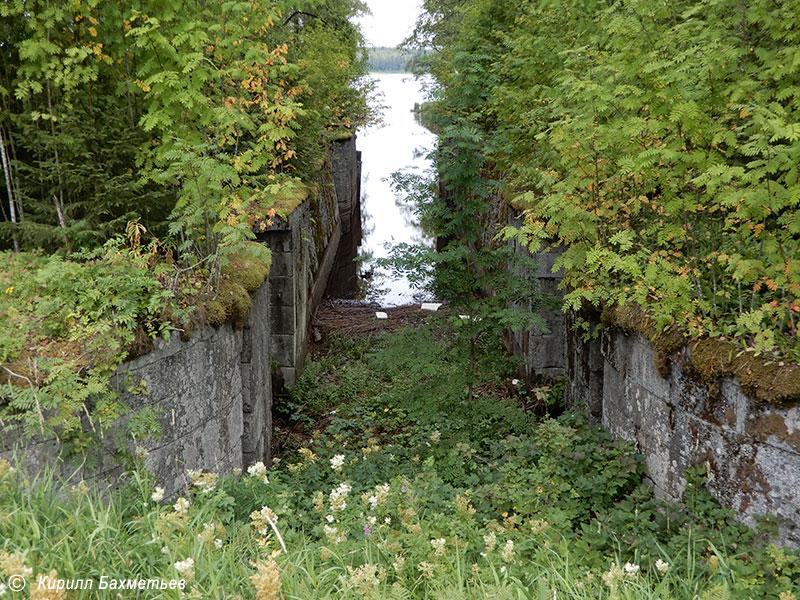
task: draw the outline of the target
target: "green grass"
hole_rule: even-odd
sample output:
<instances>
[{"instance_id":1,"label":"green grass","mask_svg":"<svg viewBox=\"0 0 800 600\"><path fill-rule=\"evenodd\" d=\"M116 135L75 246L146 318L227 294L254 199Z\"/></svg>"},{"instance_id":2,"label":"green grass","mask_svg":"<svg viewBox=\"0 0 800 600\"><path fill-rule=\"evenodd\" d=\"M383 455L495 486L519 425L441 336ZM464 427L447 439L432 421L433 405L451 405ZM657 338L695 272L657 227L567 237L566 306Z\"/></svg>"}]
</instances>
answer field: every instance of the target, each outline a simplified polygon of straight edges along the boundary
<instances>
[{"instance_id":1,"label":"green grass","mask_svg":"<svg viewBox=\"0 0 800 600\"><path fill-rule=\"evenodd\" d=\"M222 477L192 473L185 514L175 510L174 502L152 500L154 489L146 474L134 473L120 489L105 496L75 482L57 482L47 473L34 483L0 466L0 546L32 569L31 579L55 569L60 577L179 577L175 564L190 558L195 561L186 591L141 591L146 598L359 599L637 599L714 600L727 598L790 600L800 592L798 556L770 545L766 533L753 533L735 522L702 488L699 473L690 474L686 508L655 499L642 481L643 463L628 445L616 443L577 414L567 413L556 419L539 419L521 409L520 399L506 392L512 364L490 347L474 366L445 325L435 324L378 338L335 341L331 353L310 363L289 400L275 408L304 428L294 450L287 450L276 468ZM14 561L0 554L0 569L7 578ZM107 598L96 590L67 597ZM272 518L286 551L265 516Z\"/></svg>"}]
</instances>

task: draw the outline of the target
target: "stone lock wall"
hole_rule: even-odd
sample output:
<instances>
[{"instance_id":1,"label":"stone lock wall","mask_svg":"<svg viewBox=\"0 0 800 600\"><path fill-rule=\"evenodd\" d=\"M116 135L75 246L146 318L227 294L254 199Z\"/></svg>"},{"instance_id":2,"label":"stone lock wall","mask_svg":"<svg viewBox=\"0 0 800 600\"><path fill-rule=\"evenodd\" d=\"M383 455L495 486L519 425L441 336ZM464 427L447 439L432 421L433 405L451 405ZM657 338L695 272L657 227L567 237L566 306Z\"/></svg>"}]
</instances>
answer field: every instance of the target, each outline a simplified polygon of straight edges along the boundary
<instances>
[{"instance_id":1,"label":"stone lock wall","mask_svg":"<svg viewBox=\"0 0 800 600\"><path fill-rule=\"evenodd\" d=\"M684 471L699 464L707 468L709 490L722 504L737 511L743 521L753 526L758 515L778 515L781 542L800 547L800 406L781 408L760 404L742 392L737 379L728 377L707 385L692 371L689 347L672 356L666 376L659 374L653 345L641 335L616 328L600 328L599 315L587 312L580 317L602 333L588 340L573 328L577 315L550 312L545 314L551 332L542 334L534 331L510 332L512 351L522 359L523 373L529 380L545 381L559 375L566 375L566 398L569 405L585 408L596 422L601 423L616 438L633 442L646 461L650 478L659 496L681 501L686 484ZM533 256L539 264L538 277L542 291L557 293L562 274L551 269L561 249L552 246ZM517 245L516 252L528 252ZM512 215L511 224L519 224Z\"/></svg>"},{"instance_id":2,"label":"stone lock wall","mask_svg":"<svg viewBox=\"0 0 800 600\"><path fill-rule=\"evenodd\" d=\"M341 212L347 213L349 245L360 243L360 158L353 139L335 142L330 155L319 171L316 192L259 238L272 249L273 261L269 278L252 296L252 306L243 328L237 329L232 325L197 328L187 342L175 335L167 342L157 339L155 351L120 366L115 377L122 390L129 379L136 384L145 380L148 394L123 393L122 399L134 412L151 408L158 420L162 436L129 444L131 450L138 446L147 452L145 462L167 494L174 497L187 487L186 470L203 469L222 473L260 461L269 462L272 431L272 363L277 362L286 383L291 385L302 368L312 312L321 301L333 269L343 231ZM49 465L66 477L74 474L86 480L111 485L120 475L123 467L115 460L113 434L107 434L92 467L63 462L59 459L60 447L55 439L24 439L20 435L4 433L0 438L0 456L21 461L21 468L33 473ZM356 219L359 228L350 234Z\"/></svg>"},{"instance_id":3,"label":"stone lock wall","mask_svg":"<svg viewBox=\"0 0 800 600\"><path fill-rule=\"evenodd\" d=\"M360 242L360 156L356 149L354 137L346 140L334 142L328 159L321 170L316 188L288 217L279 219L268 229L258 235L258 239L271 248L273 261L270 281L273 288L271 299L272 323L272 355L285 385L292 386L302 370L305 357L312 314L319 305L330 284L331 289L342 286L335 276L351 269L355 278L354 250ZM354 225L356 218L358 223L357 230ZM344 236L345 248L341 243Z\"/></svg>"},{"instance_id":4,"label":"stone lock wall","mask_svg":"<svg viewBox=\"0 0 800 600\"><path fill-rule=\"evenodd\" d=\"M121 400L131 408L131 414L146 408L155 411L161 430L161 438L140 440L135 444L147 452L145 463L169 496L176 494L187 485L185 473L189 469L206 469L218 472L225 472L257 460L268 460L271 434L271 393L269 371L269 283L267 282L253 295L253 307L243 330L237 330L231 325L197 328L188 342L175 335L167 342L157 339L155 351L119 366L116 377L121 388L129 379L135 384L145 381L148 394L123 392ZM60 448L54 439L25 440L13 434L0 437L0 456L22 459L23 469L35 472L46 466L57 468L64 477L72 474L77 467L57 461ZM121 474L122 468L114 459L113 433L109 432L99 450L97 466L78 468L79 476L86 480L111 483Z\"/></svg>"}]
</instances>

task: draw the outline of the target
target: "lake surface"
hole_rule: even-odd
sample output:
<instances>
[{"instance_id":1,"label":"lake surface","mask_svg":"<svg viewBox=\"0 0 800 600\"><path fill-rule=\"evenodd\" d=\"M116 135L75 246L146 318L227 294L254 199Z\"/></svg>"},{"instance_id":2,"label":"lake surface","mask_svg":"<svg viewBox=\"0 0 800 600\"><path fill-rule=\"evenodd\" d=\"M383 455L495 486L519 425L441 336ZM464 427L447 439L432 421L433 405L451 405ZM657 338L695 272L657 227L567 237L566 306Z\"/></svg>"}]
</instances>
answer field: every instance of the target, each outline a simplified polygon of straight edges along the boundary
<instances>
[{"instance_id":1,"label":"lake surface","mask_svg":"<svg viewBox=\"0 0 800 600\"><path fill-rule=\"evenodd\" d=\"M365 300L377 302L383 306L396 306L408 304L423 299L418 290L412 289L406 277L396 277L388 270L377 267L373 261L389 255L388 247L400 243L420 244L432 247L435 241L423 232L418 222L414 206L394 193L391 183L391 176L395 171L412 169L420 174L432 166L424 155L435 146L436 136L417 122L413 111L415 103L422 103L425 99L421 82L407 74L372 73L385 106L382 126L368 128L358 135L358 147L362 152L362 200L363 238L360 252L362 284L359 296Z\"/></svg>"}]
</instances>

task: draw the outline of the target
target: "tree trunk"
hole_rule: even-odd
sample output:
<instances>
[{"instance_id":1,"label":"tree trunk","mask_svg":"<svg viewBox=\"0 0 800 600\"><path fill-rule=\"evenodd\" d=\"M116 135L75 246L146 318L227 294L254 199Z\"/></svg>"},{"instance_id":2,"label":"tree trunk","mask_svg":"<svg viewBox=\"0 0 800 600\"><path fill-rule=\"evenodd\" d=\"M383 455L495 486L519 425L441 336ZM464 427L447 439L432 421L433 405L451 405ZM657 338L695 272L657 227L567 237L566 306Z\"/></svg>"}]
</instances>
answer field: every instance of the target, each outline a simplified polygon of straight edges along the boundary
<instances>
[{"instance_id":1,"label":"tree trunk","mask_svg":"<svg viewBox=\"0 0 800 600\"><path fill-rule=\"evenodd\" d=\"M0 132L0 154L2 157L3 170L5 178L9 204L10 218L12 225L12 235L15 252L19 252L20 248L19 241L16 229L17 223L16 210L12 188L11 176L8 158L2 132Z\"/></svg>"}]
</instances>

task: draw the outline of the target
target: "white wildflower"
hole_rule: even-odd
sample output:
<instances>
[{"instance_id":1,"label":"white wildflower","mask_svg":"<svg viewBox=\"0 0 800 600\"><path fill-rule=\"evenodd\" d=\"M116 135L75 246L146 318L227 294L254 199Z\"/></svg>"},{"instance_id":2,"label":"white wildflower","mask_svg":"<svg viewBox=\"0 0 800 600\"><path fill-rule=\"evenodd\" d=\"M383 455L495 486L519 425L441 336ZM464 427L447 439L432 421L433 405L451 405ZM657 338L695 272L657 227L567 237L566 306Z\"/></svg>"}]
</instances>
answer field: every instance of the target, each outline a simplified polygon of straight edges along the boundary
<instances>
[{"instance_id":1,"label":"white wildflower","mask_svg":"<svg viewBox=\"0 0 800 600\"><path fill-rule=\"evenodd\" d=\"M329 543L333 543L333 544L345 541L346 540L346 536L340 533L337 527L329 525L326 525L322 528Z\"/></svg>"},{"instance_id":2,"label":"white wildflower","mask_svg":"<svg viewBox=\"0 0 800 600\"><path fill-rule=\"evenodd\" d=\"M179 497L173 507L175 512L182 516L187 514L190 505L189 500L184 497Z\"/></svg>"},{"instance_id":3,"label":"white wildflower","mask_svg":"<svg viewBox=\"0 0 800 600\"><path fill-rule=\"evenodd\" d=\"M163 546L161 549L161 553L165 555L169 554L169 549L167 546Z\"/></svg>"},{"instance_id":4,"label":"white wildflower","mask_svg":"<svg viewBox=\"0 0 800 600\"><path fill-rule=\"evenodd\" d=\"M336 518L332 515L328 515L325 517L328 523L333 523L335 519Z\"/></svg>"},{"instance_id":5,"label":"white wildflower","mask_svg":"<svg viewBox=\"0 0 800 600\"><path fill-rule=\"evenodd\" d=\"M656 569L662 574L666 573L670 566L669 563L661 559L658 559L655 564Z\"/></svg>"},{"instance_id":6,"label":"white wildflower","mask_svg":"<svg viewBox=\"0 0 800 600\"><path fill-rule=\"evenodd\" d=\"M491 532L483 536L483 538L485 545L486 552L489 553L493 551L496 545L496 535L494 531Z\"/></svg>"},{"instance_id":7,"label":"white wildflower","mask_svg":"<svg viewBox=\"0 0 800 600\"><path fill-rule=\"evenodd\" d=\"M268 506L264 505L260 512L268 523L270 519L273 523L277 523L278 519L277 514L273 511Z\"/></svg>"},{"instance_id":8,"label":"white wildflower","mask_svg":"<svg viewBox=\"0 0 800 600\"><path fill-rule=\"evenodd\" d=\"M345 499L352 489L350 485L346 483L342 483L330 492L330 500L331 510L335 512L344 510L347 506Z\"/></svg>"},{"instance_id":9,"label":"white wildflower","mask_svg":"<svg viewBox=\"0 0 800 600\"><path fill-rule=\"evenodd\" d=\"M506 566L504 565L503 564L500 568L500 573L505 574L507 570Z\"/></svg>"},{"instance_id":10,"label":"white wildflower","mask_svg":"<svg viewBox=\"0 0 800 600\"><path fill-rule=\"evenodd\" d=\"M433 430L435 431L431 432L430 437L431 442L435 443L439 442L441 438L441 434L439 430Z\"/></svg>"},{"instance_id":11,"label":"white wildflower","mask_svg":"<svg viewBox=\"0 0 800 600\"><path fill-rule=\"evenodd\" d=\"M0 584L0 596L4 596L7 592L7 586L4 584Z\"/></svg>"},{"instance_id":12,"label":"white wildflower","mask_svg":"<svg viewBox=\"0 0 800 600\"><path fill-rule=\"evenodd\" d=\"M342 454L338 454L330 459L330 463L333 470L337 471L341 469L343 465L346 457Z\"/></svg>"},{"instance_id":13,"label":"white wildflower","mask_svg":"<svg viewBox=\"0 0 800 600\"><path fill-rule=\"evenodd\" d=\"M375 516L371 516L367 518L368 523L371 525L375 525L377 521L377 519Z\"/></svg>"},{"instance_id":14,"label":"white wildflower","mask_svg":"<svg viewBox=\"0 0 800 600\"><path fill-rule=\"evenodd\" d=\"M165 491L163 487L156 487L154 492L150 495L153 502L160 503L164 499Z\"/></svg>"},{"instance_id":15,"label":"white wildflower","mask_svg":"<svg viewBox=\"0 0 800 600\"><path fill-rule=\"evenodd\" d=\"M215 548L220 549L223 547L223 540L219 538L217 538L214 540L214 544Z\"/></svg>"},{"instance_id":16,"label":"white wildflower","mask_svg":"<svg viewBox=\"0 0 800 600\"><path fill-rule=\"evenodd\" d=\"M638 564L630 563L625 563L624 570L627 575L636 575L640 571L640 567Z\"/></svg>"},{"instance_id":17,"label":"white wildflower","mask_svg":"<svg viewBox=\"0 0 800 600\"><path fill-rule=\"evenodd\" d=\"M395 560L393 561L392 565L396 573L399 574L403 571L405 563L405 557L401 556L397 556Z\"/></svg>"},{"instance_id":18,"label":"white wildflower","mask_svg":"<svg viewBox=\"0 0 800 600\"><path fill-rule=\"evenodd\" d=\"M375 509L378 505L378 501L377 496L373 495L368 497L368 502L370 505L371 509Z\"/></svg>"},{"instance_id":19,"label":"white wildflower","mask_svg":"<svg viewBox=\"0 0 800 600\"><path fill-rule=\"evenodd\" d=\"M184 577L189 580L193 576L194 572L194 562L193 558L189 557L182 561L179 561L174 564L175 569Z\"/></svg>"},{"instance_id":20,"label":"white wildflower","mask_svg":"<svg viewBox=\"0 0 800 600\"><path fill-rule=\"evenodd\" d=\"M512 562L514 558L514 544L512 540L507 540L503 548L502 553L502 559L506 562Z\"/></svg>"},{"instance_id":21,"label":"white wildflower","mask_svg":"<svg viewBox=\"0 0 800 600\"><path fill-rule=\"evenodd\" d=\"M257 479L263 481L263 483L268 484L269 482L267 475L267 469L263 462L259 461L251 465L247 470L248 474Z\"/></svg>"},{"instance_id":22,"label":"white wildflower","mask_svg":"<svg viewBox=\"0 0 800 600\"><path fill-rule=\"evenodd\" d=\"M390 490L390 486L387 482L376 486L374 495L376 499L378 506L382 506L387 501L389 494Z\"/></svg>"},{"instance_id":23,"label":"white wildflower","mask_svg":"<svg viewBox=\"0 0 800 600\"><path fill-rule=\"evenodd\" d=\"M434 554L437 556L440 556L444 554L445 547L446 543L446 538L439 538L437 539L431 539L430 542L434 550Z\"/></svg>"},{"instance_id":24,"label":"white wildflower","mask_svg":"<svg viewBox=\"0 0 800 600\"><path fill-rule=\"evenodd\" d=\"M391 523L391 518L387 516L386 518L385 516L384 522L388 525L392 524Z\"/></svg>"}]
</instances>

